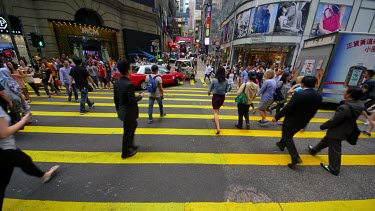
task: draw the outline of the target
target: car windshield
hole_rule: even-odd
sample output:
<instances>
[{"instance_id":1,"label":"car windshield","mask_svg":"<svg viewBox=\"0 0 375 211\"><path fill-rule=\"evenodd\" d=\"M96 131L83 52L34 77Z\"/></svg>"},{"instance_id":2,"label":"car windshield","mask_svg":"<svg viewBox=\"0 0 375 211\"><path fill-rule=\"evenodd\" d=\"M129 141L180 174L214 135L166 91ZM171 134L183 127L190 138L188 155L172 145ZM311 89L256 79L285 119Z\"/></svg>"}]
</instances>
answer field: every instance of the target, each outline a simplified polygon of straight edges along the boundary
<instances>
[{"instance_id":1,"label":"car windshield","mask_svg":"<svg viewBox=\"0 0 375 211\"><path fill-rule=\"evenodd\" d=\"M181 64L181 67L191 67L191 62L189 61L177 61L175 65L176 66L180 66Z\"/></svg>"}]
</instances>

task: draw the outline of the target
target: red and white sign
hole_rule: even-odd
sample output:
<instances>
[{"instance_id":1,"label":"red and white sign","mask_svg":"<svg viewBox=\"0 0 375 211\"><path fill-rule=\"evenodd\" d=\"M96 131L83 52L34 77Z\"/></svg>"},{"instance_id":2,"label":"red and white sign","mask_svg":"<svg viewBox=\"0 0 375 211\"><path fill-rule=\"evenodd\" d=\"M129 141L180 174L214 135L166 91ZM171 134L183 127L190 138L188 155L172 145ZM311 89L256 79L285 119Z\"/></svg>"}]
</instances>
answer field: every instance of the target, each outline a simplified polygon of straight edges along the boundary
<instances>
[{"instance_id":1,"label":"red and white sign","mask_svg":"<svg viewBox=\"0 0 375 211\"><path fill-rule=\"evenodd\" d=\"M176 36L175 39L176 42L181 41L190 42L194 42L194 38L189 36Z\"/></svg>"}]
</instances>

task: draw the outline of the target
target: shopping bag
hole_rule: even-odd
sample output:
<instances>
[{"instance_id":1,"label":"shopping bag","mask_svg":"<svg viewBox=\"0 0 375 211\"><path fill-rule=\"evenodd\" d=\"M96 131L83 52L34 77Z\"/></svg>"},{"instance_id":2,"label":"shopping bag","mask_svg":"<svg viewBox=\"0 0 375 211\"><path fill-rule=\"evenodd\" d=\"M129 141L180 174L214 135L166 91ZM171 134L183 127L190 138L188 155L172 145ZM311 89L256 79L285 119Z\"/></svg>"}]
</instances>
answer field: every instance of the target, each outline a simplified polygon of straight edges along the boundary
<instances>
[{"instance_id":1,"label":"shopping bag","mask_svg":"<svg viewBox=\"0 0 375 211\"><path fill-rule=\"evenodd\" d=\"M340 27L340 12L339 12L335 14L331 8L327 8L324 10L323 17L323 29L328 30L332 32L337 31ZM330 15L328 18L327 15L327 11L328 11Z\"/></svg>"}]
</instances>

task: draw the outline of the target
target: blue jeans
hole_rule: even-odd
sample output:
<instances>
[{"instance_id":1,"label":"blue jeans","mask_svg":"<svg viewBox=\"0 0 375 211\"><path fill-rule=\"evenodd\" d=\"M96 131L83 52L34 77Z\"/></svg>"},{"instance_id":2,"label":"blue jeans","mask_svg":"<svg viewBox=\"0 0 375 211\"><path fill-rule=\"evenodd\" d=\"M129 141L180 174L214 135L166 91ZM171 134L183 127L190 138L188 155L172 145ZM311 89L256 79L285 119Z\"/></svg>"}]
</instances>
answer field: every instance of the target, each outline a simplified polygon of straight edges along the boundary
<instances>
[{"instance_id":1,"label":"blue jeans","mask_svg":"<svg viewBox=\"0 0 375 211\"><path fill-rule=\"evenodd\" d=\"M233 87L233 83L232 83L230 84L229 85L228 92L230 92L231 91Z\"/></svg>"},{"instance_id":2,"label":"blue jeans","mask_svg":"<svg viewBox=\"0 0 375 211\"><path fill-rule=\"evenodd\" d=\"M85 107L85 103L87 103L88 106L92 106L93 103L91 102L90 101L88 97L88 89L86 88L84 88L80 90L81 92L80 110L80 112L84 112L86 111Z\"/></svg>"},{"instance_id":3,"label":"blue jeans","mask_svg":"<svg viewBox=\"0 0 375 211\"><path fill-rule=\"evenodd\" d=\"M98 76L90 76L93 80L96 85L98 86Z\"/></svg>"},{"instance_id":4,"label":"blue jeans","mask_svg":"<svg viewBox=\"0 0 375 211\"><path fill-rule=\"evenodd\" d=\"M72 87L74 94L75 100L78 100L78 91L75 84L76 83L72 83ZM73 96L72 95L72 92L69 91L69 83L64 83L66 88L66 92L69 97Z\"/></svg>"},{"instance_id":5,"label":"blue jeans","mask_svg":"<svg viewBox=\"0 0 375 211\"><path fill-rule=\"evenodd\" d=\"M154 101L156 100L158 102L160 111L160 115L163 115L164 113L163 109L163 105L161 97L149 97L149 103L148 110L149 120L150 120L154 119L152 117L153 111Z\"/></svg>"}]
</instances>

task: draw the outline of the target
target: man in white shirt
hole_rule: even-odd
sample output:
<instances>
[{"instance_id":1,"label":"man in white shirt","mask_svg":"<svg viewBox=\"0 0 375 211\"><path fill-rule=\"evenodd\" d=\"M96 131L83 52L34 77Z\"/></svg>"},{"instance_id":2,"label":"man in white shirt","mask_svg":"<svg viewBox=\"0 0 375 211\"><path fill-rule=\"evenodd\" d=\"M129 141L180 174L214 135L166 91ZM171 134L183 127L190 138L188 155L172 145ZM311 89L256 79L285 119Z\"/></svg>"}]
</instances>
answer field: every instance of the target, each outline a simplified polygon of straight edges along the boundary
<instances>
[{"instance_id":1,"label":"man in white shirt","mask_svg":"<svg viewBox=\"0 0 375 211\"><path fill-rule=\"evenodd\" d=\"M207 77L211 83L210 79L210 76L213 70L212 68L208 63L205 70L205 75L204 80L204 82Z\"/></svg>"},{"instance_id":2,"label":"man in white shirt","mask_svg":"<svg viewBox=\"0 0 375 211\"><path fill-rule=\"evenodd\" d=\"M275 71L275 76L274 78L276 81L277 84L280 80L283 72L282 69L282 68L277 68Z\"/></svg>"}]
</instances>

